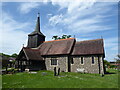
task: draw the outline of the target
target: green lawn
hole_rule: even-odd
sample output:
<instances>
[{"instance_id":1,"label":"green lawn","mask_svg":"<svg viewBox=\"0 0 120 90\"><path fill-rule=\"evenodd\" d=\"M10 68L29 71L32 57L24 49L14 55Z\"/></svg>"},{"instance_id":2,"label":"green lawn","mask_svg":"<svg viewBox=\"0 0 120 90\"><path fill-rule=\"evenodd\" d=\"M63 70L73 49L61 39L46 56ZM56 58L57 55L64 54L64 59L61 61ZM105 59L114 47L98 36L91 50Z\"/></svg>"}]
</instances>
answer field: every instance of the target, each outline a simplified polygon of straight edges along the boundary
<instances>
[{"instance_id":1,"label":"green lawn","mask_svg":"<svg viewBox=\"0 0 120 90\"><path fill-rule=\"evenodd\" d=\"M2 76L0 74L0 90L1 90L2 86Z\"/></svg>"},{"instance_id":2,"label":"green lawn","mask_svg":"<svg viewBox=\"0 0 120 90\"><path fill-rule=\"evenodd\" d=\"M108 74L103 77L102 77L98 74L84 74L69 72L67 73L63 72L61 73L61 77L55 76L53 76L53 72L49 71L40 71L36 74L22 73L18 73L11 75L3 75L2 78L2 87L5 88L118 88L118 75L116 70L111 70L113 69L109 70L109 72L114 73L116 74ZM42 72L46 72L48 74L44 75L42 74Z\"/></svg>"}]
</instances>

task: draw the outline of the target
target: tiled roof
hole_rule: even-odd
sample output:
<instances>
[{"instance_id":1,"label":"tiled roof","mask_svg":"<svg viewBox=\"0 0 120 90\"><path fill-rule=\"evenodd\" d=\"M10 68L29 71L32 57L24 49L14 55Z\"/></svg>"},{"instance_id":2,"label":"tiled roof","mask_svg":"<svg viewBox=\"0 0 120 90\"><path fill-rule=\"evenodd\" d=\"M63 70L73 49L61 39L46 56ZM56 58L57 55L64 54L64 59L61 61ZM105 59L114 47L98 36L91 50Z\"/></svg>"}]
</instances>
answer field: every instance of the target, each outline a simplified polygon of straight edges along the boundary
<instances>
[{"instance_id":1,"label":"tiled roof","mask_svg":"<svg viewBox=\"0 0 120 90\"><path fill-rule=\"evenodd\" d=\"M99 54L104 55L104 48L103 39L90 40L84 41L76 42L75 38L68 38L70 39L66 39L56 40L43 42L40 46L36 48L32 48L24 47L23 50L27 58L33 60L43 60L42 56L51 55L86 55Z\"/></svg>"},{"instance_id":2,"label":"tiled roof","mask_svg":"<svg viewBox=\"0 0 120 90\"><path fill-rule=\"evenodd\" d=\"M26 48L24 46L23 50L27 58L31 60L43 60L43 58L42 58L39 50L38 49Z\"/></svg>"},{"instance_id":3,"label":"tiled roof","mask_svg":"<svg viewBox=\"0 0 120 90\"><path fill-rule=\"evenodd\" d=\"M70 54L72 46L74 45L75 39L74 38L70 38L68 39L64 39L58 40L48 41L41 44L38 48L40 51L42 56L43 55L55 55L66 54Z\"/></svg>"},{"instance_id":4,"label":"tiled roof","mask_svg":"<svg viewBox=\"0 0 120 90\"><path fill-rule=\"evenodd\" d=\"M104 54L104 50L103 39L96 39L94 40L88 40L84 41L76 42L73 50L72 55L84 55L97 54Z\"/></svg>"}]
</instances>

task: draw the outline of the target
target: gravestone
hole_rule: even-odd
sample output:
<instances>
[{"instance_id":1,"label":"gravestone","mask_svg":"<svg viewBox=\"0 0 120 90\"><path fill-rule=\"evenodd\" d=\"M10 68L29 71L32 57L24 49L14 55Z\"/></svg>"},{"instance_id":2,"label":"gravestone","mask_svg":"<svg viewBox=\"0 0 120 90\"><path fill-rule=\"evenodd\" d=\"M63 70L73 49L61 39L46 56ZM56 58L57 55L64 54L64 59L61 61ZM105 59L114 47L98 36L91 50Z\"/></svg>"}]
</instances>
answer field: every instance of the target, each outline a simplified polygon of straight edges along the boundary
<instances>
[{"instance_id":1,"label":"gravestone","mask_svg":"<svg viewBox=\"0 0 120 90\"><path fill-rule=\"evenodd\" d=\"M54 67L54 76L56 76L56 67Z\"/></svg>"},{"instance_id":2,"label":"gravestone","mask_svg":"<svg viewBox=\"0 0 120 90\"><path fill-rule=\"evenodd\" d=\"M60 74L60 67L58 70L58 77Z\"/></svg>"},{"instance_id":3,"label":"gravestone","mask_svg":"<svg viewBox=\"0 0 120 90\"><path fill-rule=\"evenodd\" d=\"M44 76L48 74L46 72L42 72L43 77Z\"/></svg>"},{"instance_id":4,"label":"gravestone","mask_svg":"<svg viewBox=\"0 0 120 90\"><path fill-rule=\"evenodd\" d=\"M104 74L100 74L101 77L104 77Z\"/></svg>"}]
</instances>

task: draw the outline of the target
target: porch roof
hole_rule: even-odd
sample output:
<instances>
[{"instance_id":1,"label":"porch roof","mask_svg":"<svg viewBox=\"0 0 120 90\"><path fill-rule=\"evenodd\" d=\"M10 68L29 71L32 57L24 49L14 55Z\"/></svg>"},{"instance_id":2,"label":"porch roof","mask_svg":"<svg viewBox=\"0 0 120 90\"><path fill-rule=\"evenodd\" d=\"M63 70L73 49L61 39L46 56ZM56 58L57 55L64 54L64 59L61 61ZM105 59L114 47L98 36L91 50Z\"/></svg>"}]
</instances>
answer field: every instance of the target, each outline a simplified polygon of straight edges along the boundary
<instances>
[{"instance_id":1,"label":"porch roof","mask_svg":"<svg viewBox=\"0 0 120 90\"><path fill-rule=\"evenodd\" d=\"M27 59L32 60L43 60L43 58L42 58L39 50L37 49L30 48L26 47L23 47L23 50L27 58Z\"/></svg>"}]
</instances>

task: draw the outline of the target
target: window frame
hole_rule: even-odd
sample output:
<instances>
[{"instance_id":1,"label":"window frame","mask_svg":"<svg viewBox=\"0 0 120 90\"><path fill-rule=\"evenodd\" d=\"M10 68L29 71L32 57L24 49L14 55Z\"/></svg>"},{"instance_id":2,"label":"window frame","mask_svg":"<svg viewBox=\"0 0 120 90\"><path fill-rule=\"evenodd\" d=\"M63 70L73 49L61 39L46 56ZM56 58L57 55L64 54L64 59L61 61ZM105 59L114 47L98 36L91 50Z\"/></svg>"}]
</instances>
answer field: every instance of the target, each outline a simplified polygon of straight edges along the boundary
<instances>
[{"instance_id":1,"label":"window frame","mask_svg":"<svg viewBox=\"0 0 120 90\"><path fill-rule=\"evenodd\" d=\"M50 65L53 66L57 66L58 65L58 61L56 57L51 57L50 61Z\"/></svg>"}]
</instances>

